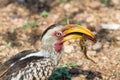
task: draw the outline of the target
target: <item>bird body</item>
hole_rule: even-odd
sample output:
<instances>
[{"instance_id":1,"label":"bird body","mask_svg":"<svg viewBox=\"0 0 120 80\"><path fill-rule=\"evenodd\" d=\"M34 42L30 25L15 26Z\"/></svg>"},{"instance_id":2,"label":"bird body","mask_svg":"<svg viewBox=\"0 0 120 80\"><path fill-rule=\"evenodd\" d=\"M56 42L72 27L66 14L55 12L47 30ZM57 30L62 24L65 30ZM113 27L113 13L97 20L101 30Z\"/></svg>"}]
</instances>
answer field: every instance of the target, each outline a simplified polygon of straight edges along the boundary
<instances>
[{"instance_id":1,"label":"bird body","mask_svg":"<svg viewBox=\"0 0 120 80\"><path fill-rule=\"evenodd\" d=\"M49 27L43 32L43 33L41 37L41 49L40 51L36 51L28 50L21 52L15 55L1 65L0 70L0 80L48 80L49 77L54 70L57 65L58 64L61 57L61 56L63 49L62 47L64 42L69 40L71 39L82 38L81 34L82 35L85 35L91 37L90 39L93 40L94 38L93 34L87 29L80 27L77 29L72 27L77 25L69 25L65 26L61 25L53 25Z\"/></svg>"},{"instance_id":2,"label":"bird body","mask_svg":"<svg viewBox=\"0 0 120 80\"><path fill-rule=\"evenodd\" d=\"M5 70L3 75L2 73L1 76L0 80L46 80L51 74L54 69L55 65L54 62L55 64L54 59L53 61L50 57L49 59L47 55L46 57L47 54L43 54L45 55L41 54L41 52L42 51L34 51L28 50L26 51L24 51L16 55L3 64L2 67L5 68L5 67L8 68L6 72ZM27 54L25 53L27 52ZM43 53L43 50L42 52Z\"/></svg>"}]
</instances>

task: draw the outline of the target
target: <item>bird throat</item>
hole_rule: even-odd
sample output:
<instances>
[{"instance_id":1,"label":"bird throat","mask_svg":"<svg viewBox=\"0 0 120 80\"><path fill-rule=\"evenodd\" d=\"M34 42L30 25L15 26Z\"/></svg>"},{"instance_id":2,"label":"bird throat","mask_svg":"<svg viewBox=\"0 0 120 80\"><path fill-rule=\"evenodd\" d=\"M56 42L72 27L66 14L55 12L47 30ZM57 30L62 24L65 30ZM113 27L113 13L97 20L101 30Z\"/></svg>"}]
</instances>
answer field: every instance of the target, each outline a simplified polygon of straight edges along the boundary
<instances>
[{"instance_id":1,"label":"bird throat","mask_svg":"<svg viewBox=\"0 0 120 80\"><path fill-rule=\"evenodd\" d=\"M60 52L62 50L63 44L64 43L59 42L57 43L55 43L54 48L56 52Z\"/></svg>"}]
</instances>

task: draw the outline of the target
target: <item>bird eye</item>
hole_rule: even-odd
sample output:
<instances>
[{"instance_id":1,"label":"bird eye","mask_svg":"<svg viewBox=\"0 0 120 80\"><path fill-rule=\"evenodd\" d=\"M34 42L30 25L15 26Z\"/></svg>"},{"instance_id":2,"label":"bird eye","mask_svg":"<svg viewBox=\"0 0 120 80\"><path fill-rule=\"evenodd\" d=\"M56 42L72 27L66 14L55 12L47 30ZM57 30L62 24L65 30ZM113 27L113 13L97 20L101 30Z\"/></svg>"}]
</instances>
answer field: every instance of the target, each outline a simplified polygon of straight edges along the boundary
<instances>
[{"instance_id":1,"label":"bird eye","mask_svg":"<svg viewBox=\"0 0 120 80\"><path fill-rule=\"evenodd\" d=\"M61 33L57 32L59 33L56 33L56 36L59 37L61 36Z\"/></svg>"}]
</instances>

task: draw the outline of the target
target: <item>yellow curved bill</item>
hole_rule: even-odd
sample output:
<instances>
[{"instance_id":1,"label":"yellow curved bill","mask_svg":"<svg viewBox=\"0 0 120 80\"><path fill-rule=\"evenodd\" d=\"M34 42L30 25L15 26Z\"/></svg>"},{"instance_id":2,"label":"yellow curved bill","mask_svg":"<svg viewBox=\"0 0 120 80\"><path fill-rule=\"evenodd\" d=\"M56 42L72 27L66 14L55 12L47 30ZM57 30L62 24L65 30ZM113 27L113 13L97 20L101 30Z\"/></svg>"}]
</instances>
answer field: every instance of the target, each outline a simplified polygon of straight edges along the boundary
<instances>
[{"instance_id":1,"label":"yellow curved bill","mask_svg":"<svg viewBox=\"0 0 120 80\"><path fill-rule=\"evenodd\" d=\"M63 32L65 35L62 41L63 42L67 41L72 39L81 38L84 36L91 40L95 42L96 41L95 37L92 32L88 29L79 25L69 24L68 23L65 27L69 28Z\"/></svg>"}]
</instances>

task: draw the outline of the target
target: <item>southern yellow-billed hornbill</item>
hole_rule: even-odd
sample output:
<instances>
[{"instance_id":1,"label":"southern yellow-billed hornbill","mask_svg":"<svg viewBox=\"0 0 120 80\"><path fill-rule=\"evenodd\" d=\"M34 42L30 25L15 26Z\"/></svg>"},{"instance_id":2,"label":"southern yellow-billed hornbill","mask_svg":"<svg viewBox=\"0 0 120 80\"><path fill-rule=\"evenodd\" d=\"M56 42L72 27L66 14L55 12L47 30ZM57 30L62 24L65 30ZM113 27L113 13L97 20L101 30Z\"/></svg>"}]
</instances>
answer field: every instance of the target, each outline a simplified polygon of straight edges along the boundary
<instances>
[{"instance_id":1,"label":"southern yellow-billed hornbill","mask_svg":"<svg viewBox=\"0 0 120 80\"><path fill-rule=\"evenodd\" d=\"M92 32L85 28L80 26L81 25L69 24L65 25L61 25L55 24L56 25L52 25L46 29L43 33L41 37L41 50L39 51L33 51L29 50L21 52L12 57L4 63L2 65L0 68L0 80L47 80L48 78L51 74L55 68L55 67L58 63L60 59L62 51L63 43L66 41L73 39L79 38L86 37L91 40L94 41L95 39L93 34L92 33Z\"/></svg>"}]
</instances>

